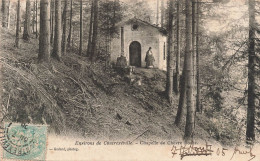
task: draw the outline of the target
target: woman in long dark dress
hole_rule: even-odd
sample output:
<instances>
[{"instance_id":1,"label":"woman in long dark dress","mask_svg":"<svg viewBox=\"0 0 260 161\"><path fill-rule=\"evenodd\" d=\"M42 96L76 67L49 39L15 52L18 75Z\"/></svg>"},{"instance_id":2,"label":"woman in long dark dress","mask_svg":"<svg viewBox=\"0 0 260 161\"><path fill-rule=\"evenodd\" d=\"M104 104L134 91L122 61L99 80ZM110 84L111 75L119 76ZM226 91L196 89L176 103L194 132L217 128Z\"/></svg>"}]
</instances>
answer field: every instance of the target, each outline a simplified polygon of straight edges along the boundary
<instances>
[{"instance_id":1,"label":"woman in long dark dress","mask_svg":"<svg viewBox=\"0 0 260 161\"><path fill-rule=\"evenodd\" d=\"M153 68L154 67L153 63L155 60L152 54L151 48L152 49L150 46L148 50L146 53L145 61L146 63L146 67L149 68Z\"/></svg>"}]
</instances>

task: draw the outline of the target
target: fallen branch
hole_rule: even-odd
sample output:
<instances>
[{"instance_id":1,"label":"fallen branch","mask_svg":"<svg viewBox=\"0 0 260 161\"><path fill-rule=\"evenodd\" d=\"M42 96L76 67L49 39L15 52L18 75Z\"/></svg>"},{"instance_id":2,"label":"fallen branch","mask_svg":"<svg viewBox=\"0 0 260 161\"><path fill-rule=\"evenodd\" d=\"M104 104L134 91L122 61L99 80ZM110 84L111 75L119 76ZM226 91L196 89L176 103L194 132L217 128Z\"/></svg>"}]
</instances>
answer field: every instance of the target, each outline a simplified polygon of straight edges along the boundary
<instances>
[{"instance_id":1,"label":"fallen branch","mask_svg":"<svg viewBox=\"0 0 260 161\"><path fill-rule=\"evenodd\" d=\"M62 73L56 70L55 72L56 72L71 80L79 87L80 87L81 90L84 94L86 92L80 83L73 78Z\"/></svg>"},{"instance_id":2,"label":"fallen branch","mask_svg":"<svg viewBox=\"0 0 260 161\"><path fill-rule=\"evenodd\" d=\"M7 103L6 110L7 111L9 106L10 94L9 95Z\"/></svg>"},{"instance_id":3,"label":"fallen branch","mask_svg":"<svg viewBox=\"0 0 260 161\"><path fill-rule=\"evenodd\" d=\"M147 130L143 132L143 133L139 135L133 140L130 142L133 142L143 135L150 130L148 128Z\"/></svg>"}]
</instances>

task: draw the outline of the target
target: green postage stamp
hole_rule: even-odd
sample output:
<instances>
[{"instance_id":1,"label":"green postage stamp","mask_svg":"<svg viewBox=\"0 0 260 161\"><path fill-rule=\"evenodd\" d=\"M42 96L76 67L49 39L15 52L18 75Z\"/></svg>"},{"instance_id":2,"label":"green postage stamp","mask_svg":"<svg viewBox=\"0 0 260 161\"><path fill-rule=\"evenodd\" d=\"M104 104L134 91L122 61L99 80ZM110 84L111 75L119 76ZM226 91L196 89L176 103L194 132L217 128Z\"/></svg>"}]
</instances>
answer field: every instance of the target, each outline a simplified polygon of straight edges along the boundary
<instances>
[{"instance_id":1,"label":"green postage stamp","mask_svg":"<svg viewBox=\"0 0 260 161\"><path fill-rule=\"evenodd\" d=\"M3 158L5 159L26 160L45 160L46 153L47 131L47 125L30 125L32 124L27 125L10 123L4 123L4 134L1 140L2 140L3 154Z\"/></svg>"}]
</instances>

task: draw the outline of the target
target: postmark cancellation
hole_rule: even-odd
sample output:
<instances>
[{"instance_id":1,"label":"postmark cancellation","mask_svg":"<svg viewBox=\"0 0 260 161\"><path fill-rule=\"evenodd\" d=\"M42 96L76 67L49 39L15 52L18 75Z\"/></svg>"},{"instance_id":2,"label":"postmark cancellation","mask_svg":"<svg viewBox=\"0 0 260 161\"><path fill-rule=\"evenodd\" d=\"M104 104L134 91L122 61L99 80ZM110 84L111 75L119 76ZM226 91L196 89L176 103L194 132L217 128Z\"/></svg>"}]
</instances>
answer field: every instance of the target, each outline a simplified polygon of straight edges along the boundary
<instances>
[{"instance_id":1,"label":"postmark cancellation","mask_svg":"<svg viewBox=\"0 0 260 161\"><path fill-rule=\"evenodd\" d=\"M30 124L26 125L24 124L10 123L4 123L4 127L2 131L1 142L1 146L2 144L3 151L2 155L3 159L25 160L45 160L46 156L47 134L47 125L34 125Z\"/></svg>"}]
</instances>

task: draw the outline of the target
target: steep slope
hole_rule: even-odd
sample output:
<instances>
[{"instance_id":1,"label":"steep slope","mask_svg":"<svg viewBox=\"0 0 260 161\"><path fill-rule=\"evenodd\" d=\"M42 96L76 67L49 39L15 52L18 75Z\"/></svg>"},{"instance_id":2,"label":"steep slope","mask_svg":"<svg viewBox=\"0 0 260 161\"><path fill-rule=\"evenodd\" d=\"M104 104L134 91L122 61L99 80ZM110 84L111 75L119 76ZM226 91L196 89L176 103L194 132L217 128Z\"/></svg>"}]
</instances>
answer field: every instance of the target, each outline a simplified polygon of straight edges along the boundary
<instances>
[{"instance_id":1,"label":"steep slope","mask_svg":"<svg viewBox=\"0 0 260 161\"><path fill-rule=\"evenodd\" d=\"M184 126L180 129L173 124L177 109L177 105L170 106L163 94L165 78L165 72L159 70L147 69L135 69L135 77L139 77L141 81L141 85L134 83L130 84L126 78L120 75L113 69L105 69L103 62L92 64L84 57L79 56L70 52L63 56L61 63L52 59L50 64L43 63L37 64L38 40L34 39L29 43L21 41L21 46L18 50L14 48L14 35L1 28L1 57L3 93L2 94L3 120L7 121L50 125L49 132L64 135L79 135L91 139L125 139L129 140L144 139L176 140L183 137ZM202 140L211 138L208 132L196 124L196 132L195 137ZM204 116L200 115L200 126L207 122ZM215 125L208 123L205 125L207 130Z\"/></svg>"}]
</instances>

